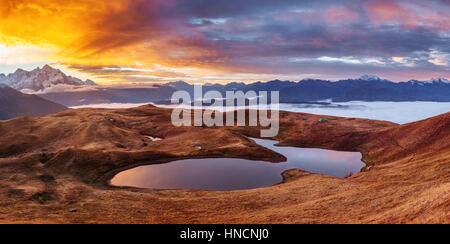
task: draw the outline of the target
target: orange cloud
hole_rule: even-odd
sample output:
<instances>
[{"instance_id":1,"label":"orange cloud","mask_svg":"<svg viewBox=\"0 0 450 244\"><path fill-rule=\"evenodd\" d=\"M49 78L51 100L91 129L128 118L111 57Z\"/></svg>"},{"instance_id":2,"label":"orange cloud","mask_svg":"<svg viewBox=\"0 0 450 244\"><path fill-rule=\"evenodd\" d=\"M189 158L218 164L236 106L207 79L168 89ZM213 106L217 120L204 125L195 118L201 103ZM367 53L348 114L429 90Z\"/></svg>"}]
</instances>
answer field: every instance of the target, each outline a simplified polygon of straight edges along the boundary
<instances>
[{"instance_id":1,"label":"orange cloud","mask_svg":"<svg viewBox=\"0 0 450 244\"><path fill-rule=\"evenodd\" d=\"M312 4L295 1L283 5L274 0L263 0L257 7L254 1L224 0L209 1L197 0L110 0L106 1L90 0L0 0L0 65L13 65L25 63L49 63L62 65L73 71L86 74L97 81L135 81L171 79L198 80L222 80L230 81L250 79L270 79L307 72L307 74L330 73L334 66L318 61L314 63L291 62L291 58L309 58L345 56L365 57L373 55L395 55L405 57L416 51L426 51L428 47L437 46L436 50L445 50L441 48L444 38L435 35L439 31L448 31L450 23L449 14L432 4L405 1L394 3L383 1L352 1L352 5L337 7L333 1L322 1ZM419 30L413 35L408 29L403 35L413 36L416 42L403 46L403 39L395 35L389 35L391 28L377 30L371 33L372 23L392 23L411 28L422 26L434 29L429 33ZM443 56L434 63L444 63L448 58ZM400 53L390 53L398 48ZM119 69L103 69L114 67Z\"/></svg>"},{"instance_id":2,"label":"orange cloud","mask_svg":"<svg viewBox=\"0 0 450 244\"><path fill-rule=\"evenodd\" d=\"M37 46L52 45L57 49L60 57L67 59L89 60L92 56L98 61L99 56L105 57L105 63L110 59L118 60L110 56L118 55L110 50L123 48L143 41L147 38L151 39L155 34L160 34L164 27L159 23L154 23L153 17L157 10L152 1L136 0L93 1L89 0L72 0L64 1L52 0L3 0L0 9L0 32L2 37L1 42L8 45L25 44Z\"/></svg>"},{"instance_id":3,"label":"orange cloud","mask_svg":"<svg viewBox=\"0 0 450 244\"><path fill-rule=\"evenodd\" d=\"M175 66L200 66L218 56L214 49L209 49L202 35L193 33L189 40L180 35L172 28L174 24L170 18L164 18L160 12L163 6L171 5L171 1L123 0L102 1L84 0L69 0L65 1L53 0L2 0L0 7L0 43L11 46L51 47L55 57L59 62L87 66L136 66L136 61L145 66L152 66L156 64Z\"/></svg>"}]
</instances>

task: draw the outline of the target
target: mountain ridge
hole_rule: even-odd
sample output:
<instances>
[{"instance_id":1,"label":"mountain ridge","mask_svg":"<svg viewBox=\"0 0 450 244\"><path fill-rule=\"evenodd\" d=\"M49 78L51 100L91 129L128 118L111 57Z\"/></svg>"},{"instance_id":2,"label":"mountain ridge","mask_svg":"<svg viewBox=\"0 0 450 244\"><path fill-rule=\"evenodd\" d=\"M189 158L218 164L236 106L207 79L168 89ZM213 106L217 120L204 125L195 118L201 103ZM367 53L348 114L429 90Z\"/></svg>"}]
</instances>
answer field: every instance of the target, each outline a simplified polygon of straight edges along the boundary
<instances>
[{"instance_id":1,"label":"mountain ridge","mask_svg":"<svg viewBox=\"0 0 450 244\"><path fill-rule=\"evenodd\" d=\"M0 84L0 120L6 120L21 116L27 116L38 117L67 110L68 108L64 106L47 100L39 96L35 95L24 94L4 84Z\"/></svg>"},{"instance_id":2,"label":"mountain ridge","mask_svg":"<svg viewBox=\"0 0 450 244\"><path fill-rule=\"evenodd\" d=\"M36 69L29 71L24 70L19 68L13 73L7 75L3 74L0 74L0 82L20 91L31 91L33 92L42 91L53 86L63 84L63 85L80 86L93 86L97 84L88 78L86 81L64 74L61 70L52 68L49 64L42 67L44 68L37 67Z\"/></svg>"},{"instance_id":3,"label":"mountain ridge","mask_svg":"<svg viewBox=\"0 0 450 244\"><path fill-rule=\"evenodd\" d=\"M218 90L224 97L227 91L276 91L280 91L280 103L291 103L312 102L328 100L336 102L361 101L390 101L394 102L407 101L419 101L450 102L450 81L445 78L434 78L424 81L412 80L401 82L394 82L375 75L364 75L358 78L352 78L335 81L309 78L298 81L284 81L277 79L265 82L259 81L251 83L231 82L226 84L208 83L203 86L203 91ZM188 92L193 96L193 85L183 81L170 82L150 88L143 88L138 86L127 88L111 88L99 86L97 88L86 91L72 88L97 86L97 84L89 79L85 81L66 75L61 71L46 64L43 68L37 68L31 71L20 69L9 75L0 74L0 82L25 93L36 94L50 101L67 106L75 106L99 103L144 103L148 102L161 103L170 102L172 93L177 90L183 90ZM62 89L58 89L62 85Z\"/></svg>"},{"instance_id":4,"label":"mountain ridge","mask_svg":"<svg viewBox=\"0 0 450 244\"><path fill-rule=\"evenodd\" d=\"M276 138L280 146L311 147L338 150L361 152L363 160L367 165L362 172L343 179L315 174L294 169L283 173L283 182L273 186L249 190L224 192L182 190L157 191L145 189L112 187L109 183L111 178L120 171L144 165L157 164L189 158L204 158L225 157L278 162L283 159L274 152L258 145L247 137L258 137L260 128L250 126L240 127L206 127L188 126L175 128L171 122L171 110L147 105L129 109L78 109L36 119L24 118L0 122L0 163L0 183L5 193L0 195L2 218L0 222L9 223L20 223L32 220L38 223L110 223L119 220L125 223L186 223L186 219L200 222L240 223L247 219L254 223L335 223L449 223L448 212L448 181L450 113L404 125L365 119L335 117L327 123L318 123L319 118L326 116L281 111L280 132ZM151 141L148 136L164 138L159 141ZM187 211L179 206L192 206L192 211ZM45 193L49 197L41 199L37 197ZM259 211L262 209L277 209L277 211ZM18 215L16 209L24 210ZM197 144L201 146L201 150L196 149ZM105 215L100 213L113 212Z\"/></svg>"},{"instance_id":5,"label":"mountain ridge","mask_svg":"<svg viewBox=\"0 0 450 244\"><path fill-rule=\"evenodd\" d=\"M422 80L412 79L405 81L395 82L385 78L381 78L375 75L369 75L365 74L358 78L352 78L342 79L335 81L328 80L324 79L312 78L307 78L300 80L296 81L286 80L281 80L277 79L265 81L258 81L249 83L241 82L231 82L223 84L221 83L207 83L203 86L216 86L239 85L265 84L277 82L282 83L299 83L307 81L318 81L329 82L333 83L350 80L357 81L375 81L373 82L382 81L388 83L392 83L397 84L415 82L421 82L425 84L440 83L450 84L449 80L443 77L436 78L432 78L428 80ZM194 85L181 80L177 81L164 83L163 85L171 85L175 87L180 87L180 86L184 87Z\"/></svg>"},{"instance_id":6,"label":"mountain ridge","mask_svg":"<svg viewBox=\"0 0 450 244\"><path fill-rule=\"evenodd\" d=\"M305 79L298 81L288 81L274 80L266 82L256 82L247 84L243 83L211 84L203 87L204 92L211 90L217 90L224 95L226 91L238 90L247 91L280 91L280 102L287 103L304 102L328 100L330 99L335 102L362 101L421 101L450 102L450 81L444 78L433 79L426 81L422 81L412 80L404 82L394 82L374 76L365 75L359 78L334 81L315 79ZM186 90L193 95L193 86L185 82L179 81L164 84L178 90Z\"/></svg>"}]
</instances>

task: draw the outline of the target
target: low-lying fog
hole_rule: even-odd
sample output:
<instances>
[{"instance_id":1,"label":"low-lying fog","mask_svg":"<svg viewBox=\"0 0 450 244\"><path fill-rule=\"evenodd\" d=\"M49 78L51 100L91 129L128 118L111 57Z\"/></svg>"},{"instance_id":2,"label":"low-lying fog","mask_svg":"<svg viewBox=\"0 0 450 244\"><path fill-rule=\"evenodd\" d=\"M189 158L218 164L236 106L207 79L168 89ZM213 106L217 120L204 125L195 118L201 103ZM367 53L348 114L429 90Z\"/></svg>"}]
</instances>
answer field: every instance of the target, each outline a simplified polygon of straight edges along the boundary
<instances>
[{"instance_id":1,"label":"low-lying fog","mask_svg":"<svg viewBox=\"0 0 450 244\"><path fill-rule=\"evenodd\" d=\"M450 103L430 102L366 102L355 101L351 102L322 104L280 104L280 110L326 115L346 117L363 118L389 121L401 124L412 122L424 119L448 112L450 111ZM72 108L92 107L99 108L128 108L140 106L145 104L117 103L113 103L109 104L97 104L73 107ZM162 107L174 107L174 105L156 105Z\"/></svg>"},{"instance_id":2,"label":"low-lying fog","mask_svg":"<svg viewBox=\"0 0 450 244\"><path fill-rule=\"evenodd\" d=\"M289 111L338 116L347 117L362 118L391 121L396 123L403 124L420 120L439 115L450 111L450 103L428 102L363 102L353 101L355 102L335 103L329 106L325 106L296 104L281 104L279 109Z\"/></svg>"}]
</instances>

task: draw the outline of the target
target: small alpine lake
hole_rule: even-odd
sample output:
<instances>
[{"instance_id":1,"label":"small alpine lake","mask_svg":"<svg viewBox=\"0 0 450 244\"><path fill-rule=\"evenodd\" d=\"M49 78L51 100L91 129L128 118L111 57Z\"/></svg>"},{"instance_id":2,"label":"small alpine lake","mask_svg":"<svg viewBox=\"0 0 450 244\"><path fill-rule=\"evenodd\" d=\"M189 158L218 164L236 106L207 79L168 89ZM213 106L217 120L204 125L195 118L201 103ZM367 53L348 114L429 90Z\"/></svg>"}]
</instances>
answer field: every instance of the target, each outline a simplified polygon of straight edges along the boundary
<instances>
[{"instance_id":1,"label":"small alpine lake","mask_svg":"<svg viewBox=\"0 0 450 244\"><path fill-rule=\"evenodd\" d=\"M123 186L154 189L191 189L221 191L239 190L259 188L271 186L281 182L283 180L281 175L284 171L292 169L298 169L314 173L339 177L345 177L359 172L365 165L361 160L362 155L358 152L346 152L311 148L283 147L274 146L279 142L272 140L252 139L258 144L281 154L287 158L287 161L282 163L274 163L231 158L193 159L180 160L162 164L157 164L142 166L131 169L119 173L109 182L114 186Z\"/></svg>"}]
</instances>

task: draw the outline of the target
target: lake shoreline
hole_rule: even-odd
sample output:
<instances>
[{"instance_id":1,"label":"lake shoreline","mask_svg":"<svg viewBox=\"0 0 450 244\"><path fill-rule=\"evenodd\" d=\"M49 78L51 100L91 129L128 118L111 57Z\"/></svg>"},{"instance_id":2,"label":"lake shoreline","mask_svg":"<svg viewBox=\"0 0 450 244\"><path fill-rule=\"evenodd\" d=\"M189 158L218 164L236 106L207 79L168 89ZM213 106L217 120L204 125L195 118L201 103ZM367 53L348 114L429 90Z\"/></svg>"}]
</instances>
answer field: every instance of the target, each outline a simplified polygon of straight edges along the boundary
<instances>
[{"instance_id":1,"label":"lake shoreline","mask_svg":"<svg viewBox=\"0 0 450 244\"><path fill-rule=\"evenodd\" d=\"M279 141L263 139L249 138L261 146L287 157L286 161L278 163L230 158L222 158L190 159L176 160L162 164L148 164L118 172L109 182L112 187L133 187L137 188L165 190L182 189L216 191L229 191L255 189L276 185L283 181L283 172L294 169L298 169L317 174L328 175L333 177L344 178L360 172L366 165L360 160L362 156L359 152L342 152L333 150L317 149L309 149L294 147L281 147L275 146Z\"/></svg>"},{"instance_id":2,"label":"lake shoreline","mask_svg":"<svg viewBox=\"0 0 450 244\"><path fill-rule=\"evenodd\" d=\"M108 173L138 164L187 157L233 157L249 159L283 161L283 156L258 145L246 137L258 137L261 128L255 127L208 128L198 127L174 128L170 122L170 110L147 106L129 109L83 109L71 110L39 118L24 117L0 122L0 130L4 135L0 138L0 184L4 186L0 194L0 223L212 223L354 223L425 223L448 222L442 208L446 195L446 170L450 158L449 143L450 113L414 123L399 125L389 122L328 116L334 119L326 123L317 123L324 116L280 111L280 133L275 139L280 141L279 145L289 145L299 147L317 147L336 150L362 152L367 167L359 173L347 178L339 178L296 171L284 172L285 183L269 187L242 191L216 192L192 190L148 190L110 187L105 184ZM163 138L159 141L150 141L147 136ZM41 137L33 137L36 132Z\"/></svg>"}]
</instances>

